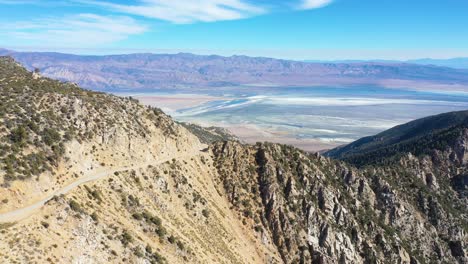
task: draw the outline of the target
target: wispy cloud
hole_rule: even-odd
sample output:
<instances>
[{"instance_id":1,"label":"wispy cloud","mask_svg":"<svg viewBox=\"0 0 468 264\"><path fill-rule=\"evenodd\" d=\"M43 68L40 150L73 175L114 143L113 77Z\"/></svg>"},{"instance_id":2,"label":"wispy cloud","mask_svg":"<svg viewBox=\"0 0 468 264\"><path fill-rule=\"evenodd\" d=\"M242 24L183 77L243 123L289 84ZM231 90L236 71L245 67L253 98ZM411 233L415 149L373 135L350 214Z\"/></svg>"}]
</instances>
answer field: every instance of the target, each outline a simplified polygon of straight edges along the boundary
<instances>
[{"instance_id":1,"label":"wispy cloud","mask_svg":"<svg viewBox=\"0 0 468 264\"><path fill-rule=\"evenodd\" d=\"M0 0L0 5L17 5L22 8L32 6L41 12L37 17L21 21L11 21L5 20L0 22L0 45L6 46L13 45L25 45L39 47L62 47L86 49L105 46L149 31L149 26L155 24L148 20L152 19L177 24L186 24L202 22L210 22L242 19L285 10L295 10L301 2L300 9L321 8L334 0L294 0L279 2L268 0L140 0L127 1L105 0ZM73 13L71 15L58 17L49 17L43 11L58 5ZM147 21L145 26L142 21Z\"/></svg>"},{"instance_id":2,"label":"wispy cloud","mask_svg":"<svg viewBox=\"0 0 468 264\"><path fill-rule=\"evenodd\" d=\"M67 6L72 5L72 2L68 1L64 1L44 0L0 0L0 5L24 5L33 6L31 5L38 6L54 7L61 6Z\"/></svg>"},{"instance_id":3,"label":"wispy cloud","mask_svg":"<svg viewBox=\"0 0 468 264\"><path fill-rule=\"evenodd\" d=\"M28 0L0 0L0 4L9 5L32 4L37 2L38 1Z\"/></svg>"},{"instance_id":4,"label":"wispy cloud","mask_svg":"<svg viewBox=\"0 0 468 264\"><path fill-rule=\"evenodd\" d=\"M266 13L266 9L260 6L252 4L243 0L200 0L196 1L190 0L141 0L136 4L132 5L118 4L113 2L90 0L74 0L81 3L107 8L112 11L149 18L162 20L181 24L185 23L206 22L241 19L261 14Z\"/></svg>"},{"instance_id":5,"label":"wispy cloud","mask_svg":"<svg viewBox=\"0 0 468 264\"><path fill-rule=\"evenodd\" d=\"M79 14L68 17L62 18L39 19L23 22L8 23L0 25L0 35L6 38L31 42L37 45L52 45L57 46L62 45L66 45L78 47L94 47L102 44L106 44L125 39L131 35L144 33L147 29L144 25L140 25L133 18L122 16L103 16L92 14Z\"/></svg>"},{"instance_id":6,"label":"wispy cloud","mask_svg":"<svg viewBox=\"0 0 468 264\"><path fill-rule=\"evenodd\" d=\"M302 2L300 6L301 9L312 9L321 8L326 6L332 3L335 0L302 0Z\"/></svg>"}]
</instances>

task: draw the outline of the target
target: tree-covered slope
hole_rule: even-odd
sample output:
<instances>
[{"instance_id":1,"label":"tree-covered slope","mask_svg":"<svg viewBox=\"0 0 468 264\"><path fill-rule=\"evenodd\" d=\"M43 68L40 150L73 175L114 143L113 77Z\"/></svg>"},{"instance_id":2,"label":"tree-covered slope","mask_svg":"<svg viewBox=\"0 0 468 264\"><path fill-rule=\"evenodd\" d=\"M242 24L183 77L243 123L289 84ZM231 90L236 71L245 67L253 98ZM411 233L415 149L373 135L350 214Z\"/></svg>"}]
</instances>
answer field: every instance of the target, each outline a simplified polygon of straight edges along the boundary
<instances>
[{"instance_id":1,"label":"tree-covered slope","mask_svg":"<svg viewBox=\"0 0 468 264\"><path fill-rule=\"evenodd\" d=\"M348 161L358 166L384 162L393 157L410 152L415 155L418 155L430 152L434 150L443 150L447 147L454 144L455 140L460 136L464 129L468 128L468 111L460 111L441 114L420 119L401 125L395 127L373 136L363 138L344 146L333 149L324 154L328 156Z\"/></svg>"}]
</instances>

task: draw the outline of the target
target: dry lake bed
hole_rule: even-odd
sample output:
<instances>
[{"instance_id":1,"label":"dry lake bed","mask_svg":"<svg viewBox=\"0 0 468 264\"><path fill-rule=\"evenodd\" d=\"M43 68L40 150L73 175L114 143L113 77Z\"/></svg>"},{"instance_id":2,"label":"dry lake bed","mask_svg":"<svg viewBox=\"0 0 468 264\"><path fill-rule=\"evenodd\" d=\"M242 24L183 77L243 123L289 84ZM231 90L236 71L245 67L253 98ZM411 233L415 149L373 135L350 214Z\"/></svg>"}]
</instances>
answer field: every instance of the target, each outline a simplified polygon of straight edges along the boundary
<instances>
[{"instance_id":1,"label":"dry lake bed","mask_svg":"<svg viewBox=\"0 0 468 264\"><path fill-rule=\"evenodd\" d=\"M401 89L390 89L379 87L359 87L339 88L333 87L240 87L221 89L214 91L204 90L194 93L183 91L175 91L160 93L131 94L144 104L159 107L179 121L191 122L206 126L218 126L226 128L246 142L268 141L293 145L308 151L317 151L348 143L362 137L375 134L389 128L421 117L451 111L464 110L468 109L468 93L443 91L442 92Z\"/></svg>"}]
</instances>

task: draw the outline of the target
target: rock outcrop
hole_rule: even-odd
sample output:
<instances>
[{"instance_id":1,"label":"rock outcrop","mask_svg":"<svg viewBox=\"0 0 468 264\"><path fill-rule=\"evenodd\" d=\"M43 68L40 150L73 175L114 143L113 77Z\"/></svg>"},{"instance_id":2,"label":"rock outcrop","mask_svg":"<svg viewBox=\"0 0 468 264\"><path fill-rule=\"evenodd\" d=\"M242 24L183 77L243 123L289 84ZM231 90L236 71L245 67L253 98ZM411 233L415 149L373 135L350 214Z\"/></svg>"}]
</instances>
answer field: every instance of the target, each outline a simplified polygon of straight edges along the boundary
<instances>
[{"instance_id":1,"label":"rock outcrop","mask_svg":"<svg viewBox=\"0 0 468 264\"><path fill-rule=\"evenodd\" d=\"M466 263L466 197L457 194L456 188L451 188L449 175L455 168L452 164L463 164L448 158L453 150L448 150L436 157L408 155L393 165L357 169L351 165L314 154L308 154L291 147L265 143L254 146L242 146L237 143L227 142L212 146L213 153L225 191L231 196L231 202L246 220L257 224L255 230L267 234L275 244L285 263L418 263L430 261L437 263L451 262ZM446 162L435 165L430 161L437 158Z\"/></svg>"}]
</instances>

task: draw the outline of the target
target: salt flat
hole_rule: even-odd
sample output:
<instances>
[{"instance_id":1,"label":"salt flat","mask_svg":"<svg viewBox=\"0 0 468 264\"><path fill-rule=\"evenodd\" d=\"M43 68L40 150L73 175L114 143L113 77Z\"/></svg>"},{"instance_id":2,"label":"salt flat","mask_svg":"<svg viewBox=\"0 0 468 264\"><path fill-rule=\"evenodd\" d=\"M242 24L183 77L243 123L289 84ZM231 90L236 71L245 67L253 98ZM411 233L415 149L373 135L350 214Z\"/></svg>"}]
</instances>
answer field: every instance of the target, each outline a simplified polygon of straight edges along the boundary
<instances>
[{"instance_id":1,"label":"salt flat","mask_svg":"<svg viewBox=\"0 0 468 264\"><path fill-rule=\"evenodd\" d=\"M442 90L429 92L407 89L391 89L373 86L339 87L251 87L217 89L212 91L204 90L195 94L180 93L162 94L146 94L135 97L145 104L159 107L169 112L177 120L208 126L218 126L226 128L246 142L268 141L293 145L309 151L317 151L348 143L361 137L371 135L400 124L429 115L452 111L468 109L468 94Z\"/></svg>"}]
</instances>

